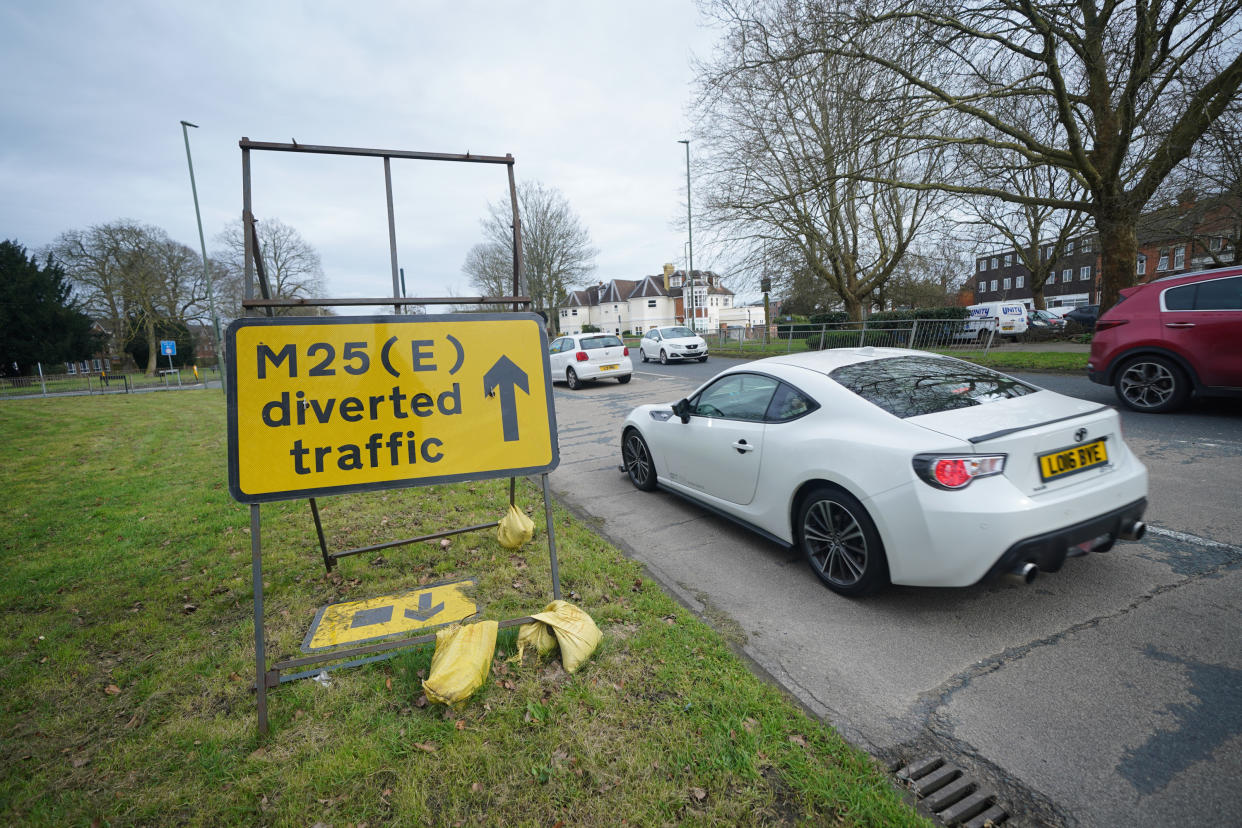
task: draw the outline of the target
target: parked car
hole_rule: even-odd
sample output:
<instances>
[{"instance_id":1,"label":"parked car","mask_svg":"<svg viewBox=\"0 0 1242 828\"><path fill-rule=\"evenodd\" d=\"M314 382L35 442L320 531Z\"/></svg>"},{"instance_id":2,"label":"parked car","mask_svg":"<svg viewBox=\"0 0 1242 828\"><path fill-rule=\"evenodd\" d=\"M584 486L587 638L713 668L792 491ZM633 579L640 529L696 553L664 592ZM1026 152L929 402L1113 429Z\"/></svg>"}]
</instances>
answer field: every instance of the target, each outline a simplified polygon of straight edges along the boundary
<instances>
[{"instance_id":1,"label":"parked car","mask_svg":"<svg viewBox=\"0 0 1242 828\"><path fill-rule=\"evenodd\" d=\"M1066 326L1066 322L1064 318L1047 310L1035 309L1028 311L1027 319L1029 327L1048 328L1058 330L1062 329Z\"/></svg>"},{"instance_id":2,"label":"parked car","mask_svg":"<svg viewBox=\"0 0 1242 828\"><path fill-rule=\"evenodd\" d=\"M585 333L562 336L553 341L549 348L550 374L554 381L564 379L570 389L579 389L584 382L591 382L605 378L614 378L623 384L628 383L632 376L632 364L628 349L619 337L609 334Z\"/></svg>"},{"instance_id":3,"label":"parked car","mask_svg":"<svg viewBox=\"0 0 1242 828\"><path fill-rule=\"evenodd\" d=\"M642 362L658 359L663 365L673 361L695 359L704 363L708 357L708 348L704 339L696 334L688 327L682 326L654 327L645 333L639 344L640 355Z\"/></svg>"},{"instance_id":4,"label":"parked car","mask_svg":"<svg viewBox=\"0 0 1242 828\"><path fill-rule=\"evenodd\" d=\"M1095 382L1113 386L1120 402L1132 410L1154 413L1170 412L1183 405L1191 393L1203 396L1242 396L1242 268L1234 267L1167 277L1121 291L1121 300L1098 319L1088 364L1088 377Z\"/></svg>"},{"instance_id":5,"label":"parked car","mask_svg":"<svg viewBox=\"0 0 1242 828\"><path fill-rule=\"evenodd\" d=\"M1064 314L1064 320L1075 322L1084 327L1089 329L1093 329L1098 318L1099 308L1098 304L1082 305L1074 308Z\"/></svg>"},{"instance_id":6,"label":"parked car","mask_svg":"<svg viewBox=\"0 0 1242 828\"><path fill-rule=\"evenodd\" d=\"M1026 306L1020 301L994 301L968 306L970 316L960 332L954 335L954 339L967 339L983 341L992 336L1005 336L1015 341L1018 335L1026 332L1028 326Z\"/></svg>"},{"instance_id":7,"label":"parked car","mask_svg":"<svg viewBox=\"0 0 1242 828\"><path fill-rule=\"evenodd\" d=\"M865 347L789 354L746 363L720 373L686 398L671 404L638 406L624 421L621 438L623 467L635 487L649 492L659 487L694 501L782 545L798 549L827 588L849 597L866 594L887 584L961 587L998 573L1029 583L1039 570L1057 571L1067 557L1108 550L1116 540L1142 537L1148 472L1123 441L1116 409L1052 392L972 363L921 351Z\"/></svg>"}]
</instances>

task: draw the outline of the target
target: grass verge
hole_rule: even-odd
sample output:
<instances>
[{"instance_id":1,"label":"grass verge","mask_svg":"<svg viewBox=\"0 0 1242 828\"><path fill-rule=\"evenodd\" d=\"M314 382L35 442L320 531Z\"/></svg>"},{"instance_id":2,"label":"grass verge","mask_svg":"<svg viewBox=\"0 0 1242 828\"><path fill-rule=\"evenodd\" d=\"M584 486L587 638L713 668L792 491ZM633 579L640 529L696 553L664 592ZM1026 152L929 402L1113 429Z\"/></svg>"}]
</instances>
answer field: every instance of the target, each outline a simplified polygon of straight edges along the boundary
<instances>
[{"instance_id":1,"label":"grass verge","mask_svg":"<svg viewBox=\"0 0 1242 828\"><path fill-rule=\"evenodd\" d=\"M430 646L366 667L333 672L328 685L293 681L268 695L272 734L261 742L255 733L248 512L225 492L224 402L218 390L172 394L10 401L0 406L0 435L7 450L0 597L7 633L0 645L0 822L7 824L343 824L495 825L740 824L929 825L915 814L876 764L749 672L719 636L664 594L639 568L559 507L554 514L564 594L596 618L605 638L591 661L570 677L554 659L513 661L514 632L502 631L490 679L458 712L425 701L420 684L430 663ZM537 538L520 551L504 550L489 531L457 536L446 550L437 541L347 559L325 576L305 501L268 504L262 509L268 650L271 660L296 654L316 610L332 601L376 596L453 578L475 576L481 617L503 619L540 611L550 598L550 577L537 488L520 480L518 500L535 511ZM321 509L332 548L353 547L496 519L508 503L505 480L323 499Z\"/></svg>"}]
</instances>

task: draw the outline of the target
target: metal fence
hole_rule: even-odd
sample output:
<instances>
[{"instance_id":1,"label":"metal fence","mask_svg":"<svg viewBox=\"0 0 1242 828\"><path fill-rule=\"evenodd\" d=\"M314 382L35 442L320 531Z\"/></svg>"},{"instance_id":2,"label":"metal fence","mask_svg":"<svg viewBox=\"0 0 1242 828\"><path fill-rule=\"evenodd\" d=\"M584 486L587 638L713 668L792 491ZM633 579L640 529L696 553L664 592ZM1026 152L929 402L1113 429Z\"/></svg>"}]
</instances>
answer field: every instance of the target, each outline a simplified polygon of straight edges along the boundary
<instances>
[{"instance_id":1,"label":"metal fence","mask_svg":"<svg viewBox=\"0 0 1242 828\"><path fill-rule=\"evenodd\" d=\"M103 372L99 373L53 374L0 378L0 399L78 395L122 394L157 391L203 388L207 379L218 379L218 372L213 368L196 377L192 369L164 369L151 376L140 373Z\"/></svg>"},{"instance_id":2,"label":"metal fence","mask_svg":"<svg viewBox=\"0 0 1242 828\"><path fill-rule=\"evenodd\" d=\"M865 346L909 348L932 350L989 350L1004 341L996 327L996 320L940 319L919 319L809 324L788 323L713 331L701 334L712 349L763 350L769 353Z\"/></svg>"}]
</instances>

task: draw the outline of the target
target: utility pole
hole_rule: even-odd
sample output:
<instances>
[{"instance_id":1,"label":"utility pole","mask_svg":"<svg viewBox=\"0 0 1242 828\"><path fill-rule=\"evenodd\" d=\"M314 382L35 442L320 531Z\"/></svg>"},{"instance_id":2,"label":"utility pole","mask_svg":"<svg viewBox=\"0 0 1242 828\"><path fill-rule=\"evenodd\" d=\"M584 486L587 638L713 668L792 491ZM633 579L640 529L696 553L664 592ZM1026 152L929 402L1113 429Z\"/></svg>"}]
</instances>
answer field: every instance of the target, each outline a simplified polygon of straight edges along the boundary
<instances>
[{"instance_id":1,"label":"utility pole","mask_svg":"<svg viewBox=\"0 0 1242 828\"><path fill-rule=\"evenodd\" d=\"M225 385L226 380L223 361L221 329L214 301L213 281L210 274L208 259L206 250L191 154L188 138L188 127L199 128L194 124L181 119L191 183L203 264L203 273L206 286L210 313L214 331L215 349L217 364L222 390L226 390Z\"/></svg>"},{"instance_id":2,"label":"utility pole","mask_svg":"<svg viewBox=\"0 0 1242 828\"><path fill-rule=\"evenodd\" d=\"M697 316L695 312L694 293L695 285L693 263L693 251L691 213L691 189L689 139L682 139L677 142L684 144L686 148L687 209L687 226L689 243L687 282L689 289L687 305L687 315L691 320L691 330L697 333Z\"/></svg>"}]
</instances>

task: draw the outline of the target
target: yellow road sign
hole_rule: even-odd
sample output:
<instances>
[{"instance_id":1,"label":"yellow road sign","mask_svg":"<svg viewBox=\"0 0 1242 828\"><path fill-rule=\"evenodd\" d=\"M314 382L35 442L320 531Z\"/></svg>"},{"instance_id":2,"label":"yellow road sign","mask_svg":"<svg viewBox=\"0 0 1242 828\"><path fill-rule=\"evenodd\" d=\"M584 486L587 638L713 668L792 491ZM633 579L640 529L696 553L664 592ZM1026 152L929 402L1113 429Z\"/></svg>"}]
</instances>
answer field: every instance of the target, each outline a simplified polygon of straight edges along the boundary
<instances>
[{"instance_id":1,"label":"yellow road sign","mask_svg":"<svg viewBox=\"0 0 1242 828\"><path fill-rule=\"evenodd\" d=\"M329 605L319 610L302 645L303 652L313 652L345 644L357 644L397 634L408 633L461 620L475 614L478 607L462 593L462 587L475 585L475 579L430 586L395 594Z\"/></svg>"},{"instance_id":2,"label":"yellow road sign","mask_svg":"<svg viewBox=\"0 0 1242 828\"><path fill-rule=\"evenodd\" d=\"M516 314L242 319L230 324L227 335L229 486L233 498L249 503L464 480L535 474L551 470L559 462L546 336L540 316Z\"/></svg>"}]
</instances>

